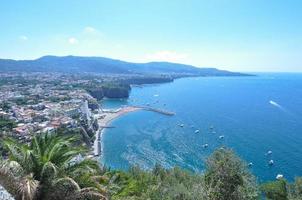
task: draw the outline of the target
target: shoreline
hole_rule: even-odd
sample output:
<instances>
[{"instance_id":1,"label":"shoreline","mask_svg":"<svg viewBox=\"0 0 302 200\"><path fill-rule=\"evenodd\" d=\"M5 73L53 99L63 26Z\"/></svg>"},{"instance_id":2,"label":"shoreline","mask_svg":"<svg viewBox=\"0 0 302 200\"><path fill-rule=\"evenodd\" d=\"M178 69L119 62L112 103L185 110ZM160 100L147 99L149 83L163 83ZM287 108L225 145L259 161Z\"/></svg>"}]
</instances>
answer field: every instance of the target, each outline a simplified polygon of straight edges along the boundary
<instances>
[{"instance_id":1,"label":"shoreline","mask_svg":"<svg viewBox=\"0 0 302 200\"><path fill-rule=\"evenodd\" d=\"M114 120L128 113L133 112L140 110L143 110L143 108L131 106L129 106L125 107L119 108L115 110L106 110L96 115L98 122L99 128L96 132L96 135L93 146L93 151L92 153L93 157L100 157L102 152L102 147L101 142L104 131L107 128L112 128L114 127L109 127L110 123Z\"/></svg>"}]
</instances>

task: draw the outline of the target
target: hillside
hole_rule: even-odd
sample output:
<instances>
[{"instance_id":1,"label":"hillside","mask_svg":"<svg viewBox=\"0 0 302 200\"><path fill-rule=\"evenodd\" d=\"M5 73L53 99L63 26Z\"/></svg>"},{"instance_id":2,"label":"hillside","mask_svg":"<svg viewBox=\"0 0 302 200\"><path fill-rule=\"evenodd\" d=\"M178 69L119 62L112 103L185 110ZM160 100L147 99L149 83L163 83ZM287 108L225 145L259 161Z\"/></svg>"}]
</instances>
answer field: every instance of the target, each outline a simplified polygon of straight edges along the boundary
<instances>
[{"instance_id":1,"label":"hillside","mask_svg":"<svg viewBox=\"0 0 302 200\"><path fill-rule=\"evenodd\" d=\"M246 74L232 72L221 70L214 68L200 68L193 66L189 65L165 62L134 63L127 62L103 57L89 57L67 56L62 57L52 56L45 56L35 60L22 60L0 59L0 72L55 72L78 73L88 72L89 73L121 74L142 74L146 75L150 74L157 75L163 74L167 75L184 76L242 76Z\"/></svg>"}]
</instances>

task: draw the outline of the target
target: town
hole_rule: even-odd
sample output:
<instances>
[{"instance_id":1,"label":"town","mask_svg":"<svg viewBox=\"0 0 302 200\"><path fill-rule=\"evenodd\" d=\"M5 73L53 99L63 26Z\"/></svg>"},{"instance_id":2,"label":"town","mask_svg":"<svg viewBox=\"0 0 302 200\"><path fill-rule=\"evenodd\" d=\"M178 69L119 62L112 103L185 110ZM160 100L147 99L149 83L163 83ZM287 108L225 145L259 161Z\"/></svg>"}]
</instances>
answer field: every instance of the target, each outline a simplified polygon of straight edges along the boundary
<instances>
[{"instance_id":1,"label":"town","mask_svg":"<svg viewBox=\"0 0 302 200\"><path fill-rule=\"evenodd\" d=\"M99 110L99 106L97 100L89 94L86 90L77 88L69 87L73 84L88 84L89 81L60 74L54 73L55 74L30 73L12 74L1 74L0 99L0 117L1 137L6 135L14 137L19 140L26 142L31 140L33 134L41 132L51 132L61 128L70 131L79 131L83 137L86 144L90 145L93 138L98 127L92 111L96 114Z\"/></svg>"},{"instance_id":2,"label":"town","mask_svg":"<svg viewBox=\"0 0 302 200\"><path fill-rule=\"evenodd\" d=\"M173 79L165 77L154 77L134 75L109 75L84 73L80 74L55 73L29 72L12 72L8 73L0 73L0 137L8 136L13 137L22 142L29 142L34 134L46 132L56 132L60 131L65 134L74 134L79 136L84 144L92 149L91 154L97 157L101 151L99 139L99 132L108 122L122 114L140 109L150 110L150 108L136 107L138 108L125 108L106 112L100 106L99 101L105 98L127 98L131 89L130 84L168 82ZM99 127L100 123L103 127Z\"/></svg>"}]
</instances>

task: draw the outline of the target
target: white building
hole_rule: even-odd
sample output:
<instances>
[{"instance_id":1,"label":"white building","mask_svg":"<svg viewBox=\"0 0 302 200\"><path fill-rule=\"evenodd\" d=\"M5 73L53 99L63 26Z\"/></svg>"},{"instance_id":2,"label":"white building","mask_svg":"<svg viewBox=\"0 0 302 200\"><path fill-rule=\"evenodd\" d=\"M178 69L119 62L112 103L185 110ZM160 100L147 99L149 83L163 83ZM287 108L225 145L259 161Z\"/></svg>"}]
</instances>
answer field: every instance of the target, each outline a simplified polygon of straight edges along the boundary
<instances>
[{"instance_id":1,"label":"white building","mask_svg":"<svg viewBox=\"0 0 302 200\"><path fill-rule=\"evenodd\" d=\"M85 116L85 118L89 121L92 115L92 114L89 108L88 107L88 102L89 101L85 100L80 107L80 108L81 113Z\"/></svg>"}]
</instances>

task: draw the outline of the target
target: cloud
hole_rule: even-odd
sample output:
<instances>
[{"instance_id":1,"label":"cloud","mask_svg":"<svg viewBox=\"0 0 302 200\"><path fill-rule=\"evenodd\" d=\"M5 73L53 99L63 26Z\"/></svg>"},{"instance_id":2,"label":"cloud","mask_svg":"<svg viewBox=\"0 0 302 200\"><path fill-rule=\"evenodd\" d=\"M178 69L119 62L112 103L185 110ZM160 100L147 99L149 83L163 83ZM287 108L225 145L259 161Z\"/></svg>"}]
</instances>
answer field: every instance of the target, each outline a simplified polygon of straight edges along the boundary
<instances>
[{"instance_id":1,"label":"cloud","mask_svg":"<svg viewBox=\"0 0 302 200\"><path fill-rule=\"evenodd\" d=\"M89 34L96 33L100 32L98 30L93 27L89 26L88 26L84 28L83 32Z\"/></svg>"},{"instance_id":2,"label":"cloud","mask_svg":"<svg viewBox=\"0 0 302 200\"><path fill-rule=\"evenodd\" d=\"M179 53L172 51L159 51L152 54L147 54L145 57L146 60L151 61L161 61L178 62L186 62L188 55L187 54Z\"/></svg>"},{"instance_id":3,"label":"cloud","mask_svg":"<svg viewBox=\"0 0 302 200\"><path fill-rule=\"evenodd\" d=\"M72 37L71 36L68 40L68 43L72 45L79 43L78 42L78 40L76 38Z\"/></svg>"},{"instance_id":4,"label":"cloud","mask_svg":"<svg viewBox=\"0 0 302 200\"><path fill-rule=\"evenodd\" d=\"M20 35L22 36L19 36L19 40L23 41L27 41L28 39L28 37L24 35Z\"/></svg>"}]
</instances>

